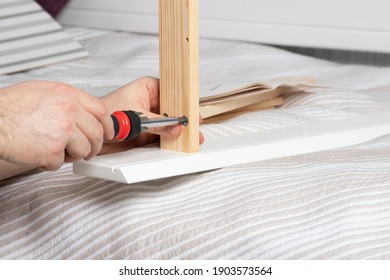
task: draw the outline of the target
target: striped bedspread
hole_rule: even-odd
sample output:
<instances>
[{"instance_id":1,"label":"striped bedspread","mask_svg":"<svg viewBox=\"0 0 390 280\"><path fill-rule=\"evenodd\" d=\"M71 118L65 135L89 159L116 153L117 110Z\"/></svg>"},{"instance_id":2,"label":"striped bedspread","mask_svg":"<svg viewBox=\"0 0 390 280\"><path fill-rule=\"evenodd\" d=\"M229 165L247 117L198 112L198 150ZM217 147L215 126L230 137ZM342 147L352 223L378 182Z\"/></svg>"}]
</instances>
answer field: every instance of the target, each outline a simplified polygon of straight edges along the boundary
<instances>
[{"instance_id":1,"label":"striped bedspread","mask_svg":"<svg viewBox=\"0 0 390 280\"><path fill-rule=\"evenodd\" d=\"M71 166L67 164L55 172L34 171L0 182L0 258L7 259L390 259L390 135L364 144L340 149L231 167L207 172L129 185L120 184L73 174ZM221 135L238 134L244 131L261 131L325 120L338 119L375 112L384 112L390 110L390 68L351 65L347 66L295 54L277 48L255 44L201 39L201 82L246 81L261 81L277 77L313 76L322 84L333 88L317 89L316 93L291 97L281 109L249 113L220 123L201 126L206 139ZM92 54L88 58L47 67L9 76L0 76L0 86L30 79L43 79L67 82L99 96L141 76L158 76L158 37L75 28L68 31Z\"/></svg>"}]
</instances>

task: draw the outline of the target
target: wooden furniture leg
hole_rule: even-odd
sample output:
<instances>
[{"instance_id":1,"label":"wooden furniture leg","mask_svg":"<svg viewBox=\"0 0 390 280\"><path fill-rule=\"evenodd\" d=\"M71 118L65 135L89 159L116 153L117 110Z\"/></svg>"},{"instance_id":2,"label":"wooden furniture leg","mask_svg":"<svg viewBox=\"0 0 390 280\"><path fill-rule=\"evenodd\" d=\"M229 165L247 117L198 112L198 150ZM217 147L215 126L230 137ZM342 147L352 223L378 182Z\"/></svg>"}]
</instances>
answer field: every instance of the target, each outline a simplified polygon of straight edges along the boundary
<instances>
[{"instance_id":1,"label":"wooden furniture leg","mask_svg":"<svg viewBox=\"0 0 390 280\"><path fill-rule=\"evenodd\" d=\"M199 39L198 24L198 0L159 0L159 21L160 43L160 114L165 113L176 117L187 116L189 120L188 126L184 128L181 136L177 139L170 139L165 137L161 137L161 149L185 152L199 152L199 50L198 43Z\"/></svg>"}]
</instances>

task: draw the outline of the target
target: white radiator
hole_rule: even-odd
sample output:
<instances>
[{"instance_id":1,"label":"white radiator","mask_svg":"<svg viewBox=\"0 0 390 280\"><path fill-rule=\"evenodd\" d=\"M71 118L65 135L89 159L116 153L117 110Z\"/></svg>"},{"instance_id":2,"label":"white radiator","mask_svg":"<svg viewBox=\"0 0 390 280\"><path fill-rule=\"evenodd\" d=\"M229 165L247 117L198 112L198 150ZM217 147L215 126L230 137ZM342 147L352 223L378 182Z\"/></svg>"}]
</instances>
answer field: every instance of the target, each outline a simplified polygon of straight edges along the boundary
<instances>
[{"instance_id":1,"label":"white radiator","mask_svg":"<svg viewBox=\"0 0 390 280\"><path fill-rule=\"evenodd\" d=\"M88 53L84 51L80 44L72 40L70 36L64 31L62 27L45 12L41 8L38 4L31 0L0 0L0 74L16 72L77 58L85 57Z\"/></svg>"}]
</instances>

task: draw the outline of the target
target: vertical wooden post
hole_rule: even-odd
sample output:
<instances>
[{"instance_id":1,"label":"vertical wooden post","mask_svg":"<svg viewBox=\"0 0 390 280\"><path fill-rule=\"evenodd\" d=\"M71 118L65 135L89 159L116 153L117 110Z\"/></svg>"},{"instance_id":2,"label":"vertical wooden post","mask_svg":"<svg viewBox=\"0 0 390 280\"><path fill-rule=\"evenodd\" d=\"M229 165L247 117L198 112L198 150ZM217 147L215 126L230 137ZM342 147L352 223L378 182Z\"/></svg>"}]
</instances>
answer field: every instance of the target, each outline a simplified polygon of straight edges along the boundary
<instances>
[{"instance_id":1,"label":"vertical wooden post","mask_svg":"<svg viewBox=\"0 0 390 280\"><path fill-rule=\"evenodd\" d=\"M189 120L189 125L183 131L182 135L177 139L172 140L165 137L161 137L161 148L171 150L186 152L199 152L199 48L198 43L199 39L198 24L198 0L159 0L159 11L160 53L160 114L165 113L171 116L187 116Z\"/></svg>"}]
</instances>

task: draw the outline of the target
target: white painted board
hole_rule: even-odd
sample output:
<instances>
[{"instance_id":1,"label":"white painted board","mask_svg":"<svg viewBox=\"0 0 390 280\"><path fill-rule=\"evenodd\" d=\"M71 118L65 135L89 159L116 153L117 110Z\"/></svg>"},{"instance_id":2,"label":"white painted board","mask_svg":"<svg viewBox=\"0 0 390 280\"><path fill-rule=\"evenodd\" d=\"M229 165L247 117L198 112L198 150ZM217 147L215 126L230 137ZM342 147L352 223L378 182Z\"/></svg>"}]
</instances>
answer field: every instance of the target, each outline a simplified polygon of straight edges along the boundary
<instances>
[{"instance_id":1,"label":"white painted board","mask_svg":"<svg viewBox=\"0 0 390 280\"><path fill-rule=\"evenodd\" d=\"M229 166L314 152L359 144L390 133L390 114L372 114L343 120L331 121L323 121L306 125L255 133L251 133L226 137L221 137L206 140L199 153L189 154L162 150L156 145L135 149L125 152L97 157L89 161L82 161L74 164L74 172L80 174L129 184L139 182L216 169Z\"/></svg>"},{"instance_id":2,"label":"white painted board","mask_svg":"<svg viewBox=\"0 0 390 280\"><path fill-rule=\"evenodd\" d=\"M268 44L363 51L382 52L389 53L390 37L390 18L387 13L390 9L390 0L341 0L296 0L292 1L286 0L200 0L200 36L205 37L259 42ZM101 1L89 0L72 0L59 19L65 24L126 31L154 33L158 33L158 0L105 0Z\"/></svg>"},{"instance_id":3,"label":"white painted board","mask_svg":"<svg viewBox=\"0 0 390 280\"><path fill-rule=\"evenodd\" d=\"M7 74L27 70L34 68L78 58L86 57L88 54L79 43L73 40L66 32L58 22L57 22L48 14L33 0L0 0L0 74Z\"/></svg>"}]
</instances>

